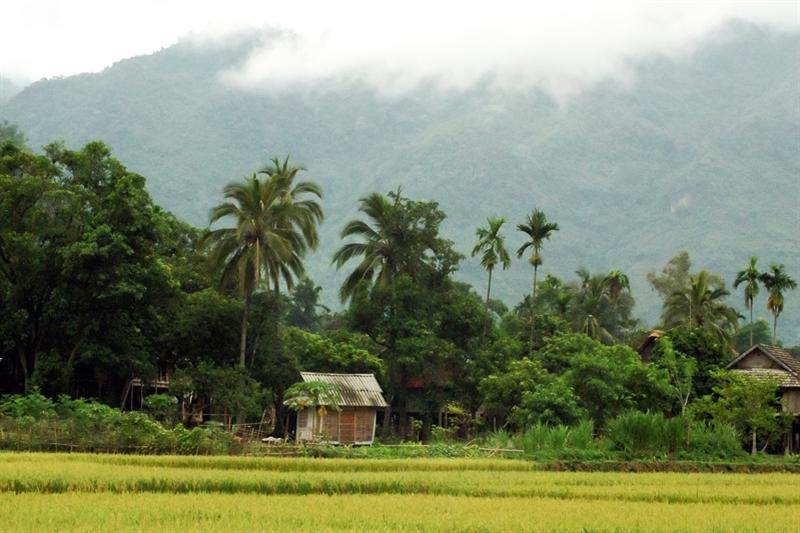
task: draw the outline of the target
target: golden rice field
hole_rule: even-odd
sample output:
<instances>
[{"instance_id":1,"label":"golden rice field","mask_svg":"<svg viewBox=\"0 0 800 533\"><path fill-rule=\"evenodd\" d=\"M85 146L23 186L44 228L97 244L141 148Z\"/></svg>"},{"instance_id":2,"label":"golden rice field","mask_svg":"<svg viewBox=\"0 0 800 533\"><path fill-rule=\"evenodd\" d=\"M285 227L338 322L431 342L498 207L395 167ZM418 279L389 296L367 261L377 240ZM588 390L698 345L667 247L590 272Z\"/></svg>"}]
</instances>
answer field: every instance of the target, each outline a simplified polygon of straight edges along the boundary
<instances>
[{"instance_id":1,"label":"golden rice field","mask_svg":"<svg viewBox=\"0 0 800 533\"><path fill-rule=\"evenodd\" d=\"M800 531L800 474L715 474L540 472L530 462L486 459L338 459L134 456L0 453L0 528L4 531L271 531L277 530L302 531L678 531Z\"/></svg>"}]
</instances>

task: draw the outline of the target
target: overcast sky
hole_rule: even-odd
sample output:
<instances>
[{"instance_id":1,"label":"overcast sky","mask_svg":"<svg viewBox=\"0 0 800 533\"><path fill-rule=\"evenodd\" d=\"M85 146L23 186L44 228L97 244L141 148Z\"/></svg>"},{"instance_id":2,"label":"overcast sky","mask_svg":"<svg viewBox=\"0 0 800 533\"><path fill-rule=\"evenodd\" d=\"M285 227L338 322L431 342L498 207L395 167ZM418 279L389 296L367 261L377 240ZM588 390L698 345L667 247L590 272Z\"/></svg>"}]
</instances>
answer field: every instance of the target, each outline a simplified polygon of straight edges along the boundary
<instances>
[{"instance_id":1,"label":"overcast sky","mask_svg":"<svg viewBox=\"0 0 800 533\"><path fill-rule=\"evenodd\" d=\"M220 77L235 85L251 89L284 89L321 81L362 79L388 95L406 90L424 80L444 89L461 89L488 75L501 87L526 87L534 85L558 96L567 95L608 76L628 81L630 62L658 54L679 58L719 35L719 28L736 19L784 32L800 32L800 2L719 3L567 2L532 3L491 0L485 2L290 1L114 0L27 0L4 3L0 25L0 74L22 84L44 77L99 71L120 59L155 51L185 38L205 45L223 40L244 28L279 27L294 37L260 48L242 65L234 65Z\"/></svg>"}]
</instances>

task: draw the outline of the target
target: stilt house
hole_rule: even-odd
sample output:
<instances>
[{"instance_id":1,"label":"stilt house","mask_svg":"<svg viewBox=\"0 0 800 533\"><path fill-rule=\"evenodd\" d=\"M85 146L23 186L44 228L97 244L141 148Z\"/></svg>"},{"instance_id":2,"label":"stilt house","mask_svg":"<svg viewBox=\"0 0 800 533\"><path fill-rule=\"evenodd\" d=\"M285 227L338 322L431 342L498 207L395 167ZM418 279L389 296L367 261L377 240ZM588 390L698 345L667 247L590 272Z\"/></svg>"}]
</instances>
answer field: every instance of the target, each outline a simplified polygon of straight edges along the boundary
<instances>
[{"instance_id":1,"label":"stilt house","mask_svg":"<svg viewBox=\"0 0 800 533\"><path fill-rule=\"evenodd\" d=\"M757 379L772 379L777 380L784 410L793 414L795 418L791 429L786 438L786 451L790 453L800 452L800 361L787 351L779 347L760 344L756 344L729 363L726 368L730 370L744 374Z\"/></svg>"},{"instance_id":2,"label":"stilt house","mask_svg":"<svg viewBox=\"0 0 800 533\"><path fill-rule=\"evenodd\" d=\"M345 374L301 372L301 377L304 382L316 381L334 384L337 388L338 400L340 410L328 409L326 415L321 417L316 408L311 407L298 411L296 439L300 441L322 440L336 444L371 445L374 440L378 410L387 406L381 388L373 374Z\"/></svg>"}]
</instances>

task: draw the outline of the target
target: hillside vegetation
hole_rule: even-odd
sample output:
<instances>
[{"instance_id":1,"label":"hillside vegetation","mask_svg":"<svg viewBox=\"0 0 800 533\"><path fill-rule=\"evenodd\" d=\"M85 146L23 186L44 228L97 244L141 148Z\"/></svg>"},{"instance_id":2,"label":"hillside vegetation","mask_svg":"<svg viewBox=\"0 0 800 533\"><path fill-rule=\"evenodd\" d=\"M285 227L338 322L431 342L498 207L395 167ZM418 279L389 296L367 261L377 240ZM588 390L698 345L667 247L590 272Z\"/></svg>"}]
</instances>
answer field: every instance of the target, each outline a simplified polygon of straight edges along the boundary
<instances>
[{"instance_id":1,"label":"hillside vegetation","mask_svg":"<svg viewBox=\"0 0 800 533\"><path fill-rule=\"evenodd\" d=\"M475 227L491 215L505 215L516 225L533 206L543 207L562 229L549 245L544 271L570 280L577 265L605 271L615 267L629 273L639 315L655 323L661 303L645 282L645 272L658 270L677 250L688 250L696 266L718 272L729 280L751 254L787 265L790 274L798 276L798 178L800 171L799 37L738 29L737 36L716 40L686 58L656 58L637 66L637 79L630 88L606 82L560 106L539 92L499 92L480 85L465 93L441 93L425 89L394 99L381 98L365 87L354 85L304 94L275 95L234 90L220 83L217 73L243 60L253 43L243 40L210 49L184 42L154 54L125 60L101 72L36 82L0 106L0 117L21 125L34 149L57 138L74 148L101 138L128 167L145 176L155 201L195 225L205 225L224 184L259 169L272 156L290 153L323 188L326 220L321 229L321 249L307 261L310 275L323 286L325 303L333 304L343 276L328 265L344 222L356 214L357 198L369 192L401 188L412 197L436 199L448 216L442 231L465 254L472 246ZM529 283L530 269L521 261L495 277L495 295L514 305ZM788 294L782 335L788 344L800 341L800 300ZM475 259L465 262L458 276L478 286L485 277ZM509 248L520 245L522 235L509 233ZM766 316L763 293L756 305L756 314ZM730 299L744 315L740 293Z\"/></svg>"}]
</instances>

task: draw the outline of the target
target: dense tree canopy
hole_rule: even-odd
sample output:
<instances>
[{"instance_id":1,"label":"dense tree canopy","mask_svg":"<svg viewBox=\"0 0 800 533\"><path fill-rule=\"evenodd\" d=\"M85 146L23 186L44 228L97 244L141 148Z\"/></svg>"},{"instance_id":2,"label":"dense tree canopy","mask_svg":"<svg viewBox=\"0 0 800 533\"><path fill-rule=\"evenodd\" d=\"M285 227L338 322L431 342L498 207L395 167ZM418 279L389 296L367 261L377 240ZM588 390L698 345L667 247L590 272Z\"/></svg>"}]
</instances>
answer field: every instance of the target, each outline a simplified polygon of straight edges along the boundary
<instances>
[{"instance_id":1,"label":"dense tree canopy","mask_svg":"<svg viewBox=\"0 0 800 533\"><path fill-rule=\"evenodd\" d=\"M634 350L648 334L635 316L629 275L619 270L595 273L581 267L571 279L552 273L538 279L543 244L559 228L536 209L518 228L527 236L517 255L529 254L535 277L533 288L510 307L492 298L489 285L485 297L453 278L463 256L443 233L446 215L436 202L410 199L399 191L371 194L359 200L359 217L346 224L333 263L340 268L351 267L340 291L345 307L334 312L320 304L320 287L304 273L303 257L318 244L322 191L312 182L298 180L303 168L275 158L263 171L223 189L226 200L212 212L211 223L227 220L231 225L199 231L156 206L146 192L144 178L126 169L101 142L91 143L76 151L54 143L37 155L13 138L0 144L0 390L5 393L39 390L46 395L89 396L119 406L136 380L165 379L180 408L175 418L190 426L211 416L271 419L282 435L291 429L291 415L286 405L301 371L374 373L390 405L381 415L385 435L427 437L446 416L454 420L462 434L476 429L505 428L521 432L535 425L588 424L602 434L614 418L636 409L671 416L698 415L722 420L725 403L750 398L763 407L757 416L731 414L725 421L769 444L783 427L768 425L764 411L777 405L763 392L720 374L733 355L732 344L740 351L753 342L777 342L765 321L756 319L741 331L722 277L704 270L692 273L688 254L680 253L648 281L664 300L660 337L645 363ZM783 293L795 286L784 266L774 264L766 274L758 273L753 259L734 282L745 287L745 304L751 310L761 282L768 294L767 304L776 321L783 308ZM500 231L506 219L490 217L472 250L489 272L511 261ZM170 398L140 402L166 419Z\"/></svg>"}]
</instances>

